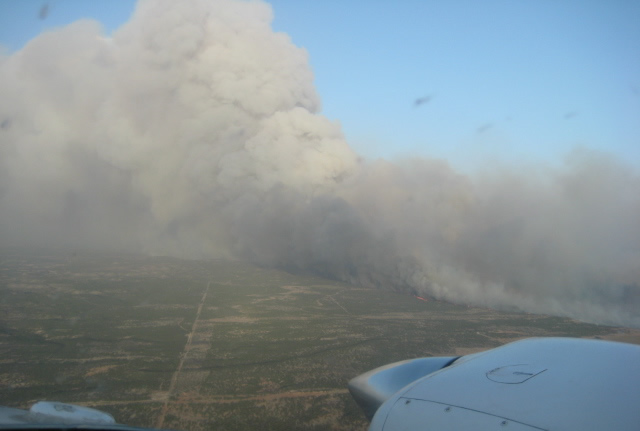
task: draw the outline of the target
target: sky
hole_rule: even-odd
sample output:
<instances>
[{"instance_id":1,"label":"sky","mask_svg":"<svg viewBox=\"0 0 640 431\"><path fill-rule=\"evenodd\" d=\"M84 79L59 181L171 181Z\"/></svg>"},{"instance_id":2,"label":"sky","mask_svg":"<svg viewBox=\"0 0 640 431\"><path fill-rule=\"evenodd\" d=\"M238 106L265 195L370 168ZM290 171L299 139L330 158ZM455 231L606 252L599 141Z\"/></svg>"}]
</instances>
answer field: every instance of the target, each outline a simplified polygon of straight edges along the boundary
<instances>
[{"instance_id":1,"label":"sky","mask_svg":"<svg viewBox=\"0 0 640 431\"><path fill-rule=\"evenodd\" d=\"M233 258L268 266L319 274L360 286L386 288L460 303L575 317L593 322L640 326L640 183L639 6L631 2L484 1L364 2L302 1L244 2L237 0L62 1L0 1L0 41L5 47L0 63L0 242L4 246L107 250L202 259Z\"/></svg>"},{"instance_id":2,"label":"sky","mask_svg":"<svg viewBox=\"0 0 640 431\"><path fill-rule=\"evenodd\" d=\"M640 25L640 3L633 1L508 1L504 0L474 1L310 1L272 0L274 30L287 33L295 44L307 50L324 116L339 122L350 146L365 159L417 156L443 158L459 169L472 169L492 162L560 164L573 148L584 147L608 152L631 164L640 165ZM88 17L100 21L107 36L127 21L136 6L132 0L102 1L60 0L47 2L32 0L0 0L0 41L6 53L15 52L39 33Z\"/></svg>"}]
</instances>

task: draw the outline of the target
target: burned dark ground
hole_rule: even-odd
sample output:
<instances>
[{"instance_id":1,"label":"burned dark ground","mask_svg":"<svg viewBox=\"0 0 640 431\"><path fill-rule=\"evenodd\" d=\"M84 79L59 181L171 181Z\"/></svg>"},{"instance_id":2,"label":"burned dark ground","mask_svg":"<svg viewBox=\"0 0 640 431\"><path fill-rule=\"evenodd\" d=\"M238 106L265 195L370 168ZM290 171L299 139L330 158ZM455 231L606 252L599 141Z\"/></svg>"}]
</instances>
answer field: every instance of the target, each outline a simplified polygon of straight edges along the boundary
<instances>
[{"instance_id":1,"label":"burned dark ground","mask_svg":"<svg viewBox=\"0 0 640 431\"><path fill-rule=\"evenodd\" d=\"M298 275L239 262L183 260L165 257L57 251L30 253L5 249L0 256L0 404L25 409L37 400L54 400L90 406L111 413L120 424L190 430L215 429L365 429L367 423L345 388L348 380L360 373L390 362L422 356L460 355L497 346L521 337L544 336L599 337L638 342L637 330L594 325L552 316L501 312L446 303L383 290L364 289L313 276Z\"/></svg>"}]
</instances>

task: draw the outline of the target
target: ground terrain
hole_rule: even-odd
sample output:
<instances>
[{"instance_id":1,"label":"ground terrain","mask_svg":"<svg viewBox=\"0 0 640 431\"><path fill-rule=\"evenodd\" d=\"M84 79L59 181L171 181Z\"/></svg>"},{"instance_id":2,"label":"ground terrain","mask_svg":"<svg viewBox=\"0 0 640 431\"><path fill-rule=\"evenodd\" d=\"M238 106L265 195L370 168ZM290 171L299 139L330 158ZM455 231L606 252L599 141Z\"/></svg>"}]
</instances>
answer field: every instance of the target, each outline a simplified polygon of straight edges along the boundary
<instances>
[{"instance_id":1,"label":"ground terrain","mask_svg":"<svg viewBox=\"0 0 640 431\"><path fill-rule=\"evenodd\" d=\"M86 405L112 413L118 422L136 426L193 430L302 429L365 430L367 423L345 388L351 377L383 364L409 358L440 355L461 355L497 346L519 338L534 336L598 337L640 343L638 330L599 326L556 317L493 311L422 299L389 291L363 289L313 276L297 275L238 262L190 261L163 257L54 251L29 252L0 250L0 405L27 408L36 401L46 399Z\"/></svg>"}]
</instances>

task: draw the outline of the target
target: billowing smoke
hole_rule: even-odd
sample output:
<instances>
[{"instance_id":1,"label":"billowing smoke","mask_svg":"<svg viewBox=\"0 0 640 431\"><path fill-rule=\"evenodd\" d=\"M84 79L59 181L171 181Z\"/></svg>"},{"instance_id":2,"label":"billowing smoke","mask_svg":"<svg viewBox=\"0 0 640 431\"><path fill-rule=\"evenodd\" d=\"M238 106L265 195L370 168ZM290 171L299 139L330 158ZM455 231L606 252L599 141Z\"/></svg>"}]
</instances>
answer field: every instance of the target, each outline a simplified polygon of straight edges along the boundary
<instances>
[{"instance_id":1,"label":"billowing smoke","mask_svg":"<svg viewBox=\"0 0 640 431\"><path fill-rule=\"evenodd\" d=\"M306 52L294 46L287 35L271 31L271 7L258 1L142 1L131 20L110 38L103 37L99 24L87 20L38 36L19 52L0 58L0 243L7 245L71 247L136 251L197 258L227 257L247 259L260 264L316 272L360 285L408 291L462 303L571 316L597 322L640 326L640 178L635 169L606 155L578 149L567 157L563 170L532 168L527 172L497 168L472 177L457 173L442 160L361 161L345 142L338 125L317 114L319 105Z\"/></svg>"}]
</instances>

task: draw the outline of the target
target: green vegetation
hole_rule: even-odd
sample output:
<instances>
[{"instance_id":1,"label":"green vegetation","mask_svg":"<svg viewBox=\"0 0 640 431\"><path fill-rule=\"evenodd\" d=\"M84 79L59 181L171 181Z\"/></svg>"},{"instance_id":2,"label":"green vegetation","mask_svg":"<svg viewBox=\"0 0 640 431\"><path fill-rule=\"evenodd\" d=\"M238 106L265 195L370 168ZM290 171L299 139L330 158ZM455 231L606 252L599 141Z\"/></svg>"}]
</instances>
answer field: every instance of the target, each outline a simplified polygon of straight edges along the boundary
<instances>
[{"instance_id":1,"label":"green vegetation","mask_svg":"<svg viewBox=\"0 0 640 431\"><path fill-rule=\"evenodd\" d=\"M348 379L383 364L409 358L438 355L458 355L497 346L514 339L532 336L594 336L613 332L612 328L581 323L566 319L458 306L436 301L425 301L389 291L361 289L317 277L296 275L237 262L199 262L160 257L57 253L29 255L5 250L0 256L0 405L27 408L37 400L55 400L87 405L112 413L120 423L147 427L156 426L163 417L162 427L187 430L306 429L364 429L368 425L345 389Z\"/></svg>"}]
</instances>

